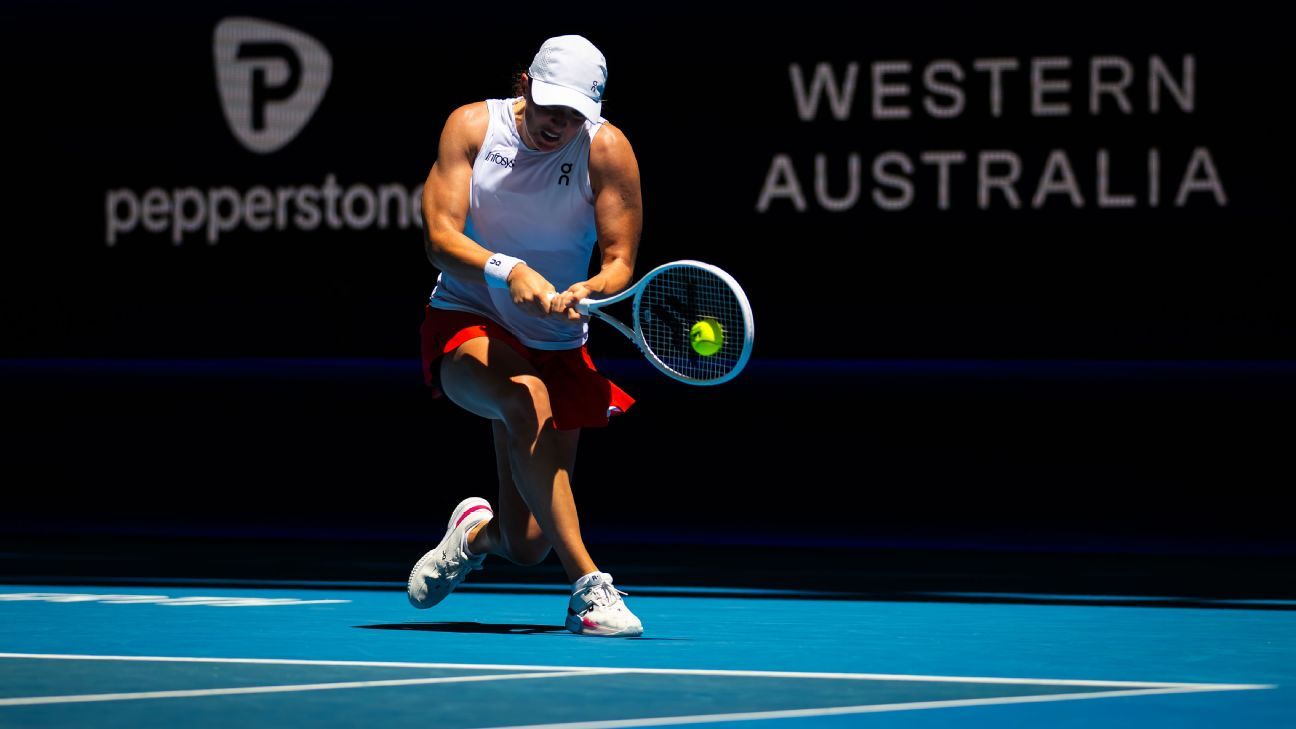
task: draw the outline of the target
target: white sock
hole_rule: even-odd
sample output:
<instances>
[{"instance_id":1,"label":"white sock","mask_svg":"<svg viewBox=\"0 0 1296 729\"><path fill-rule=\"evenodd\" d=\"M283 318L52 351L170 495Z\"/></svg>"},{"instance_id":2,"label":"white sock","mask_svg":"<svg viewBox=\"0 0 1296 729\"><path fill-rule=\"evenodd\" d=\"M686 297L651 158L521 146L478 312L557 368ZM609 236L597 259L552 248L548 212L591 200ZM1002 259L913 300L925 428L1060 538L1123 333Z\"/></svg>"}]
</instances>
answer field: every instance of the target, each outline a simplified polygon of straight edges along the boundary
<instances>
[{"instance_id":1,"label":"white sock","mask_svg":"<svg viewBox=\"0 0 1296 729\"><path fill-rule=\"evenodd\" d=\"M573 592L579 591L587 587L591 584L598 581L612 583L612 575L597 571L593 571L579 578L573 585Z\"/></svg>"}]
</instances>

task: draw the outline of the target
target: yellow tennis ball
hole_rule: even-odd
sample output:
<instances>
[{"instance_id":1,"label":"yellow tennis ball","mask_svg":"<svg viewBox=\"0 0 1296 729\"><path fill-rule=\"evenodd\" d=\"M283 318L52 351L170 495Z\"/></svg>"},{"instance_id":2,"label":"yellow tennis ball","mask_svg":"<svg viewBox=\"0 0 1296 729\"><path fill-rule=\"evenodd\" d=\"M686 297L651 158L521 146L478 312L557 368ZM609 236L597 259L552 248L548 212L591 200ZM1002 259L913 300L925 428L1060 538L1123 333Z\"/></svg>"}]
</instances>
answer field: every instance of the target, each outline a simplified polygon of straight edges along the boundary
<instances>
[{"instance_id":1,"label":"yellow tennis ball","mask_svg":"<svg viewBox=\"0 0 1296 729\"><path fill-rule=\"evenodd\" d=\"M719 352L723 345L724 339L723 328L717 320L709 318L704 318L693 325L690 330L690 341L694 350L704 356L711 356Z\"/></svg>"}]
</instances>

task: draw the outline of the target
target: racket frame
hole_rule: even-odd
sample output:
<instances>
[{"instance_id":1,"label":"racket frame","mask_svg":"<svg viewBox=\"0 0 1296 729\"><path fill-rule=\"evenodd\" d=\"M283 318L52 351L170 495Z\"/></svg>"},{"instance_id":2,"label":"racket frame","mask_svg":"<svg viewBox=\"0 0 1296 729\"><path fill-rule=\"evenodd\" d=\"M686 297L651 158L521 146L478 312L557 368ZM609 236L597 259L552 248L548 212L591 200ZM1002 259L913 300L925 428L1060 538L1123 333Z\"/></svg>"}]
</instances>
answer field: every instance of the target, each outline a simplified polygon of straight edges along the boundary
<instances>
[{"instance_id":1,"label":"racket frame","mask_svg":"<svg viewBox=\"0 0 1296 729\"><path fill-rule=\"evenodd\" d=\"M721 384L730 380L742 371L750 357L754 340L754 320L749 302L742 288L732 276L716 266L695 260L681 260L660 265L652 270L632 286L608 298L596 299L585 298L576 303L574 307L580 315L596 316L634 342L651 364L671 378L688 384L706 386ZM659 275L674 268L700 268L712 273L726 283L733 292L744 321L744 339L738 360L729 372L718 378L708 379L693 378L675 371L663 362L646 344L639 325L642 294L649 282ZM633 328L601 309L621 302L633 297Z\"/></svg>"}]
</instances>

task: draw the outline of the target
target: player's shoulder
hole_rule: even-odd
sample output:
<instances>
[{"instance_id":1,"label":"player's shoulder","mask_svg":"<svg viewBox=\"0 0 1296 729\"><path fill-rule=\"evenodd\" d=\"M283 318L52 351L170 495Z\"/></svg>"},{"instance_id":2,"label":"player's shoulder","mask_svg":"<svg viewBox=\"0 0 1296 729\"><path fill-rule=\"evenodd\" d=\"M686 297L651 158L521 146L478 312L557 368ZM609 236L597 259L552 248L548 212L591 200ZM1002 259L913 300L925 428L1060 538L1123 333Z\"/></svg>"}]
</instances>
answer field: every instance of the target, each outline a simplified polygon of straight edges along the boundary
<instances>
[{"instance_id":1,"label":"player's shoulder","mask_svg":"<svg viewBox=\"0 0 1296 729\"><path fill-rule=\"evenodd\" d=\"M622 148L629 149L630 143L624 132L620 128L605 119L600 126L599 132L594 135L591 148L606 151L615 151Z\"/></svg>"},{"instance_id":2,"label":"player's shoulder","mask_svg":"<svg viewBox=\"0 0 1296 729\"><path fill-rule=\"evenodd\" d=\"M446 123L446 129L453 130L484 131L489 122L490 109L487 101L478 101L461 106L451 112Z\"/></svg>"},{"instance_id":3,"label":"player's shoulder","mask_svg":"<svg viewBox=\"0 0 1296 729\"><path fill-rule=\"evenodd\" d=\"M475 157L489 127L489 109L486 101L481 101L463 105L451 112L446 121L441 136L441 141L443 152L447 149L459 150L470 160Z\"/></svg>"},{"instance_id":4,"label":"player's shoulder","mask_svg":"<svg viewBox=\"0 0 1296 729\"><path fill-rule=\"evenodd\" d=\"M604 121L599 130L592 139L590 149L590 164L592 168L608 169L634 163L635 156L630 142L622 130L610 122Z\"/></svg>"}]
</instances>

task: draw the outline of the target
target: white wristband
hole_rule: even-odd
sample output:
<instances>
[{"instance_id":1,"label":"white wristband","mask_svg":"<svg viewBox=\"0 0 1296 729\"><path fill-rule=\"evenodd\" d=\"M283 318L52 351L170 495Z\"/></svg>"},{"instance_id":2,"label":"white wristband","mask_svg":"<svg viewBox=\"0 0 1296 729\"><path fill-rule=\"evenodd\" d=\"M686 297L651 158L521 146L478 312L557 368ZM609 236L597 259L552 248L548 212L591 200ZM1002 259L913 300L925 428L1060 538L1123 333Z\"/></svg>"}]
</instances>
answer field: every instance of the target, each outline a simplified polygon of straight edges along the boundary
<instances>
[{"instance_id":1,"label":"white wristband","mask_svg":"<svg viewBox=\"0 0 1296 729\"><path fill-rule=\"evenodd\" d=\"M526 262L522 260L505 254L494 253L489 258L484 267L484 274L487 285L491 288L508 288L507 278L515 266Z\"/></svg>"}]
</instances>

